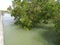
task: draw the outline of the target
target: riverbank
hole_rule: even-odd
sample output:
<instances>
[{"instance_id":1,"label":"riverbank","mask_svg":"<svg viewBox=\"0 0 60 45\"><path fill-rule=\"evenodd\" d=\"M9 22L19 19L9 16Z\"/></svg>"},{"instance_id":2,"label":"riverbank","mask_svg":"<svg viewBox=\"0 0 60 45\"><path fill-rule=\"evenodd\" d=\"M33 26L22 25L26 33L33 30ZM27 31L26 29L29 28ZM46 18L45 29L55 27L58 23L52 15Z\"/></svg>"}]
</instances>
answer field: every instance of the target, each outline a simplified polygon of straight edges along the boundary
<instances>
[{"instance_id":1,"label":"riverbank","mask_svg":"<svg viewBox=\"0 0 60 45\"><path fill-rule=\"evenodd\" d=\"M0 45L4 45L4 41L3 36L4 38L3 33L3 28L2 19L2 15L0 13Z\"/></svg>"}]
</instances>

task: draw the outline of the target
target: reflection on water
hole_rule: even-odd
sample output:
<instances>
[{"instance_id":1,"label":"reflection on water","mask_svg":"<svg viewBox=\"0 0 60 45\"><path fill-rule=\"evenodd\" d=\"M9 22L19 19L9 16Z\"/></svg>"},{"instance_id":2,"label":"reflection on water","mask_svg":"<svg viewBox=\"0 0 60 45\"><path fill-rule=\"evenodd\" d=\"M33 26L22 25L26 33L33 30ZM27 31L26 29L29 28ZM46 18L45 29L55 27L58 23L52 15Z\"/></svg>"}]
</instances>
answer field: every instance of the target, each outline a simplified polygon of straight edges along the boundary
<instances>
[{"instance_id":1,"label":"reflection on water","mask_svg":"<svg viewBox=\"0 0 60 45\"><path fill-rule=\"evenodd\" d=\"M49 45L48 42L46 40L44 40L41 35L38 35L38 33L39 31L36 31L37 29L35 29L35 31L34 30L31 30L31 31L26 31L20 27L20 26L14 25L14 17L11 17L10 14L4 14L4 16L3 15L4 33L5 33L5 45ZM40 30L40 29L39 30ZM41 31L40 31L41 32ZM50 45L51 45L51 44Z\"/></svg>"},{"instance_id":2,"label":"reflection on water","mask_svg":"<svg viewBox=\"0 0 60 45\"><path fill-rule=\"evenodd\" d=\"M6 25L8 25L14 23L14 17L10 17L12 16L10 14L6 14L6 12L3 17L3 20Z\"/></svg>"}]
</instances>

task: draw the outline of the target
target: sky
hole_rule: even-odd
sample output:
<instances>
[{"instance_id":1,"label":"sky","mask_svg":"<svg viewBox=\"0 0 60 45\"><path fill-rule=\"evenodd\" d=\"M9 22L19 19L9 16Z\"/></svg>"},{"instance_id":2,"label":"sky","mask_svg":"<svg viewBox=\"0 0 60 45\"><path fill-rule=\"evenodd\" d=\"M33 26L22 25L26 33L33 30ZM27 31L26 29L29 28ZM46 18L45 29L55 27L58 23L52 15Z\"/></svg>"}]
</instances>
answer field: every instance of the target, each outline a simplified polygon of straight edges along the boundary
<instances>
[{"instance_id":1,"label":"sky","mask_svg":"<svg viewBox=\"0 0 60 45\"><path fill-rule=\"evenodd\" d=\"M6 9L10 6L8 5L12 5L12 0L0 0L0 10L8 10ZM54 0L56 1L58 0Z\"/></svg>"},{"instance_id":2,"label":"sky","mask_svg":"<svg viewBox=\"0 0 60 45\"><path fill-rule=\"evenodd\" d=\"M10 6L8 5L12 5L12 0L0 0L0 10L8 10L6 9Z\"/></svg>"}]
</instances>

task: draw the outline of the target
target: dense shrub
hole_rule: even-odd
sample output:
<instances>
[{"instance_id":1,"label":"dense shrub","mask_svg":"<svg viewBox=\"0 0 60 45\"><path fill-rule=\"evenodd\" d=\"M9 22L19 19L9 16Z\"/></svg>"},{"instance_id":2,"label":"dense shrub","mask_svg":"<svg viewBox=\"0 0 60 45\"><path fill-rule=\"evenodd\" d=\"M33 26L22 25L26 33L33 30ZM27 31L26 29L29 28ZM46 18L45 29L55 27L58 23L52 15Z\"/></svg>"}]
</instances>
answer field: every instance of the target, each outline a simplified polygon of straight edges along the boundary
<instances>
[{"instance_id":1,"label":"dense shrub","mask_svg":"<svg viewBox=\"0 0 60 45\"><path fill-rule=\"evenodd\" d=\"M57 4L58 6L57 2L50 0L52 1L48 0L30 0L32 1L25 0L21 2L21 0L14 0L13 2L12 0L13 6L13 7L12 9L10 5L8 9L12 16L14 16L17 23L20 24L21 23L23 27L25 27L29 29L35 26L36 26L36 24L41 22L44 23L46 23L47 25L48 21L48 20L53 19L54 19L57 14L58 8ZM42 21L43 21L44 22L42 22Z\"/></svg>"}]
</instances>

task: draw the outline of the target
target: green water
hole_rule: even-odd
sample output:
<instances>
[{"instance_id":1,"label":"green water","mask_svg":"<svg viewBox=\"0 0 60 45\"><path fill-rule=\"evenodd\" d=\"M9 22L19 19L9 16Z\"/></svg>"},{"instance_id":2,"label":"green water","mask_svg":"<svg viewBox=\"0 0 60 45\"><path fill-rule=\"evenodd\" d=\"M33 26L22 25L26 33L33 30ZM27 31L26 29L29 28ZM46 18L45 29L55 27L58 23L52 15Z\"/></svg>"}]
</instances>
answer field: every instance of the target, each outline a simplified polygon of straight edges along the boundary
<instances>
[{"instance_id":1,"label":"green water","mask_svg":"<svg viewBox=\"0 0 60 45\"><path fill-rule=\"evenodd\" d=\"M5 45L53 45L53 43L52 42L48 42L41 34L47 30L44 29L37 29L35 28L29 31L27 31L23 29L19 26L18 25L14 25L14 17L11 17L10 14L5 14L3 17L3 21L4 29L4 33Z\"/></svg>"}]
</instances>

